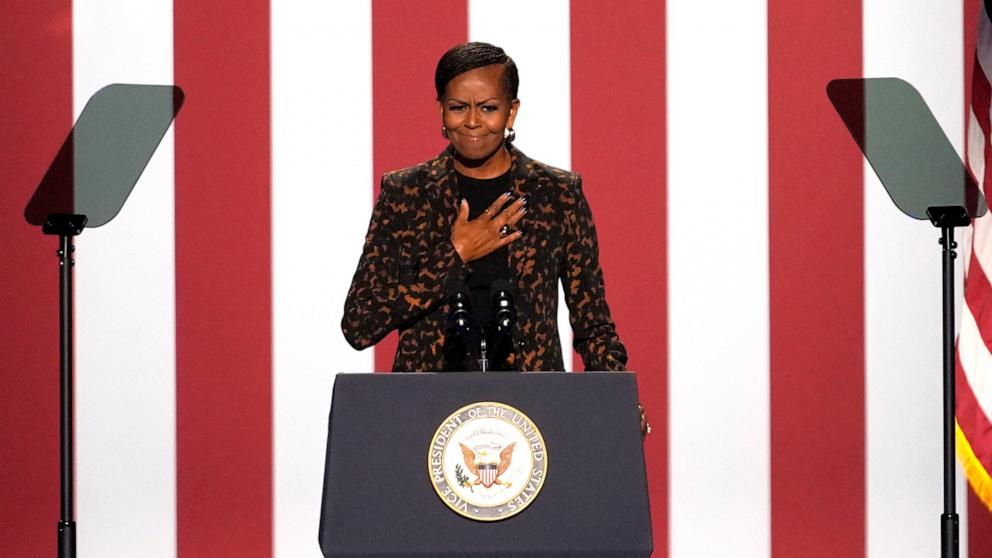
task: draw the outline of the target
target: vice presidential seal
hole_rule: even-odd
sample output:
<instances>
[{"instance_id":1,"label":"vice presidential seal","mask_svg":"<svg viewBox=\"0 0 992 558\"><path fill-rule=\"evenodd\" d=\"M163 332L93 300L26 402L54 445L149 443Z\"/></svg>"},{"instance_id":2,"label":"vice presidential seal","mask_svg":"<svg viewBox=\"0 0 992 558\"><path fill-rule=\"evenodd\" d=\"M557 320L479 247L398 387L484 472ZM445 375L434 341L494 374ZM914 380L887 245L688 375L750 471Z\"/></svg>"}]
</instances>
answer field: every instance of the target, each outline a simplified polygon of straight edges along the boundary
<instances>
[{"instance_id":1,"label":"vice presidential seal","mask_svg":"<svg viewBox=\"0 0 992 558\"><path fill-rule=\"evenodd\" d=\"M446 505L460 515L482 521L496 521L515 515L527 507L539 493L546 478L548 456L543 437L535 424L521 411L503 403L493 402L476 402L459 409L442 422L432 438L428 455L428 470L433 487Z\"/></svg>"}]
</instances>

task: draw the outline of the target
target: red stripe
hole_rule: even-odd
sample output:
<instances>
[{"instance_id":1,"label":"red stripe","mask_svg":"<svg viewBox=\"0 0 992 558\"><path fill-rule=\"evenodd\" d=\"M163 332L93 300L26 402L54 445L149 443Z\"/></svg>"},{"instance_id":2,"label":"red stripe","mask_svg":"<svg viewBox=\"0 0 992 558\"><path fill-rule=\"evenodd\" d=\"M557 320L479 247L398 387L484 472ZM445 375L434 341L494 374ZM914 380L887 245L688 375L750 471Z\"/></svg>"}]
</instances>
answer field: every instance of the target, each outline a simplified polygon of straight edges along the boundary
<instances>
[{"instance_id":1,"label":"red stripe","mask_svg":"<svg viewBox=\"0 0 992 558\"><path fill-rule=\"evenodd\" d=\"M956 390L956 418L963 433L968 440L977 459L987 471L992 471L992 424L979 404L965 373L958 355L956 362Z\"/></svg>"},{"instance_id":2,"label":"red stripe","mask_svg":"<svg viewBox=\"0 0 992 558\"><path fill-rule=\"evenodd\" d=\"M433 77L437 61L448 48L468 40L468 0L392 0L372 3L373 79L373 170L376 181L373 195L378 196L378 178L385 172L417 164L437 155L446 144L440 133L441 124L437 106ZM375 370L391 370L397 344L397 335L393 333L375 346Z\"/></svg>"},{"instance_id":3,"label":"red stripe","mask_svg":"<svg viewBox=\"0 0 992 558\"><path fill-rule=\"evenodd\" d=\"M972 86L973 71L976 67L977 54L976 49L978 37L979 14L983 11L981 0L962 0L963 8L963 43L962 48L965 80L964 87L965 100L964 107L964 115L966 127L969 120L969 113L972 101L972 89L968 86Z\"/></svg>"},{"instance_id":4,"label":"red stripe","mask_svg":"<svg viewBox=\"0 0 992 558\"><path fill-rule=\"evenodd\" d=\"M182 557L270 556L272 547L271 300L269 3L265 0L175 0L175 80L186 91L186 102L176 124L176 185L177 501L178 554Z\"/></svg>"},{"instance_id":5,"label":"red stripe","mask_svg":"<svg viewBox=\"0 0 992 558\"><path fill-rule=\"evenodd\" d=\"M972 86L970 90L971 102L974 103L973 109L977 120L983 132L987 136L990 132L989 112L990 104L990 94L992 94L989 83L977 60L977 53L972 60L972 67L974 71L972 75ZM968 121L966 118L966 125Z\"/></svg>"},{"instance_id":6,"label":"red stripe","mask_svg":"<svg viewBox=\"0 0 992 558\"><path fill-rule=\"evenodd\" d=\"M992 95L992 90L987 77L978 63L976 51L972 66L973 70L971 88L964 88L969 92L971 105L978 123L983 133L983 150L986 169L983 177L976 177L982 184L982 192L992 193L992 168L988 168L992 161L992 146L989 141L992 125L990 121L990 102ZM970 118L966 118L965 125L970 127ZM966 104L968 99L966 94Z\"/></svg>"},{"instance_id":7,"label":"red stripe","mask_svg":"<svg viewBox=\"0 0 992 558\"><path fill-rule=\"evenodd\" d=\"M0 556L55 556L56 524L60 516L59 467L59 350L57 238L42 235L40 228L29 226L23 216L24 207L72 125L72 2L41 0L29 2L5 2L0 5L0 102L5 112L0 124L0 221L4 260L0 293L0 393L5 398L0 408L0 477ZM78 254L85 259L85 234Z\"/></svg>"},{"instance_id":8,"label":"red stripe","mask_svg":"<svg viewBox=\"0 0 992 558\"><path fill-rule=\"evenodd\" d=\"M986 507L970 489L967 496L968 538L968 555L973 558L987 558L992 555L992 516Z\"/></svg>"},{"instance_id":9,"label":"red stripe","mask_svg":"<svg viewBox=\"0 0 992 558\"><path fill-rule=\"evenodd\" d=\"M969 273L965 285L965 301L976 322L979 333L986 348L992 353L992 287L976 254L972 251L969 268Z\"/></svg>"},{"instance_id":10,"label":"red stripe","mask_svg":"<svg viewBox=\"0 0 992 558\"><path fill-rule=\"evenodd\" d=\"M768 5L769 73L769 227L770 243L771 455L772 555L778 557L856 557L865 555L865 466L863 180L863 158L827 99L824 88L831 78L862 76L862 17L860 0L825 3L815 0L771 0Z\"/></svg>"},{"instance_id":11,"label":"red stripe","mask_svg":"<svg viewBox=\"0 0 992 558\"><path fill-rule=\"evenodd\" d=\"M665 3L646 0L612 3L574 0L570 7L572 168L583 176L584 191L594 212L609 303L621 337L630 355L629 368L638 372L639 392L654 428L645 445L653 523L655 557L668 555L667 365L668 361L666 175L666 124ZM631 242L631 231L638 231L636 244ZM580 369L580 358L575 356L575 369Z\"/></svg>"}]
</instances>

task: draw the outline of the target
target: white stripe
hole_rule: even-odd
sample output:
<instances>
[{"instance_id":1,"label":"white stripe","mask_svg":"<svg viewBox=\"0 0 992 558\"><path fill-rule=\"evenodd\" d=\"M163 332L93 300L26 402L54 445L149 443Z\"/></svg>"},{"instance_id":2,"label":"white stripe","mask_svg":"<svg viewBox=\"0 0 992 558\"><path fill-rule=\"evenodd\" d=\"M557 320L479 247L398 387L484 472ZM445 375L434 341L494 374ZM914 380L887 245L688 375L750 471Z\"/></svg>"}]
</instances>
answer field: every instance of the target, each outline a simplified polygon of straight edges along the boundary
<instances>
[{"instance_id":1,"label":"white stripe","mask_svg":"<svg viewBox=\"0 0 992 558\"><path fill-rule=\"evenodd\" d=\"M987 275L992 275L992 211L983 216L974 220L972 231L972 247L975 256L981 265Z\"/></svg>"},{"instance_id":2,"label":"white stripe","mask_svg":"<svg viewBox=\"0 0 992 558\"><path fill-rule=\"evenodd\" d=\"M176 556L174 198L174 144L172 131L168 132L119 215L104 227L85 231L78 239L76 278L76 449L78 545L80 555L110 557L171 557ZM73 6L74 105L77 116L91 94L107 84L117 82L168 84L173 83L173 8L171 0L149 0L138 4L124 0L75 0Z\"/></svg>"},{"instance_id":3,"label":"white stripe","mask_svg":"<svg viewBox=\"0 0 992 558\"><path fill-rule=\"evenodd\" d=\"M984 180L985 170L985 138L981 127L974 112L973 107L969 107L968 114L969 118L968 129L968 140L967 144L968 162L973 173L980 186L981 186Z\"/></svg>"},{"instance_id":4,"label":"white stripe","mask_svg":"<svg viewBox=\"0 0 992 558\"><path fill-rule=\"evenodd\" d=\"M865 165L865 211L866 477L866 533L868 557L938 555L937 519L942 507L942 468L941 277L939 231L927 223L906 218L893 204L869 166ZM866 76L899 76L917 87L960 154L964 135L962 118L963 88L961 3L935 4L928 0L865 0L864 5L864 64ZM956 286L961 286L961 266L957 266Z\"/></svg>"},{"instance_id":5,"label":"white stripe","mask_svg":"<svg viewBox=\"0 0 992 558\"><path fill-rule=\"evenodd\" d=\"M346 343L340 329L344 299L359 258L372 205L371 10L369 2L335 3L312 0L297 2L272 2L272 51L273 192L272 197L273 246L274 394L274 555L280 557L321 556L316 542L330 399L334 372L372 372L373 351L357 352Z\"/></svg>"},{"instance_id":6,"label":"white stripe","mask_svg":"<svg viewBox=\"0 0 992 558\"><path fill-rule=\"evenodd\" d=\"M966 256L960 259L965 277L968 276L971 259L972 250L979 250L975 255L982 262L992 263L992 253L988 252L992 248L987 241L989 216L987 215L983 218L976 219L972 226L962 231L962 237L960 253ZM980 189L984 190L985 160L985 137L978 121L973 107L968 107L968 122L966 131L967 135L966 147L969 167L978 184ZM976 67L973 71L979 71Z\"/></svg>"},{"instance_id":7,"label":"white stripe","mask_svg":"<svg viewBox=\"0 0 992 558\"><path fill-rule=\"evenodd\" d=\"M707 556L764 557L770 556L770 510L768 202L767 11L765 2L725 3L717 9L705 2L674 0L667 3L669 214L669 286L670 353L669 386L671 558ZM732 130L732 147L719 150L718 164L714 164L714 130ZM699 221L700 208L721 221L716 227ZM713 110L726 105L730 94L734 110Z\"/></svg>"},{"instance_id":8,"label":"white stripe","mask_svg":"<svg viewBox=\"0 0 992 558\"><path fill-rule=\"evenodd\" d=\"M992 233L992 214L988 213L974 221L974 225L966 236L970 242L962 245L961 253L965 254L964 265L966 273L971 260L967 256L973 249L975 258L979 261L986 274L992 273L992 243L990 237ZM984 150L986 139L973 110L969 110L968 144L969 164L980 185L984 182L985 169L986 163L984 156ZM978 67L973 71L981 71ZM992 43L988 46L992 49Z\"/></svg>"},{"instance_id":9,"label":"white stripe","mask_svg":"<svg viewBox=\"0 0 992 558\"><path fill-rule=\"evenodd\" d=\"M547 164L566 169L571 167L569 3L565 0L551 0L539 2L524 0L469 0L469 40L489 42L503 48L516 62L520 75L520 87L518 93L521 104L514 128L517 134L516 145L527 155ZM562 290L559 285L558 321L566 370L572 370L572 336ZM513 19L513 25L508 25L504 14L515 14L527 14Z\"/></svg>"}]
</instances>

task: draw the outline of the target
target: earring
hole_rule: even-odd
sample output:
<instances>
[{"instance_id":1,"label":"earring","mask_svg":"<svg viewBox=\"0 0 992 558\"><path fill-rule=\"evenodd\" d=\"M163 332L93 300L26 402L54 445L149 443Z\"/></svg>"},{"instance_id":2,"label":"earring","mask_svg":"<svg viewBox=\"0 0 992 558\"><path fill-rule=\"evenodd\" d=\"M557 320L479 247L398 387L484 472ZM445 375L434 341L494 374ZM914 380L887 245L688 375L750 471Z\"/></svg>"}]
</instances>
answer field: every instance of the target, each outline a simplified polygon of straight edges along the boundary
<instances>
[{"instance_id":1,"label":"earring","mask_svg":"<svg viewBox=\"0 0 992 558\"><path fill-rule=\"evenodd\" d=\"M442 125L441 129L441 133L444 138L448 140L449 136L446 126Z\"/></svg>"},{"instance_id":2,"label":"earring","mask_svg":"<svg viewBox=\"0 0 992 558\"><path fill-rule=\"evenodd\" d=\"M515 139L516 135L515 132L512 127L507 129L507 132L505 136L505 142L508 143L512 143Z\"/></svg>"}]
</instances>

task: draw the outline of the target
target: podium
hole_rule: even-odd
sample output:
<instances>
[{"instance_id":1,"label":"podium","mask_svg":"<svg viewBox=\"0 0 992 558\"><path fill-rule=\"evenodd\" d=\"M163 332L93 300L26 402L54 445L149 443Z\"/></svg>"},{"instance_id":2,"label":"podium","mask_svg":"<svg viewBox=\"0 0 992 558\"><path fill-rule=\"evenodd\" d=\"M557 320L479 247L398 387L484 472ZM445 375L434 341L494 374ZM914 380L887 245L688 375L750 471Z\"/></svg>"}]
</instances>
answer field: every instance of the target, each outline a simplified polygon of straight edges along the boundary
<instances>
[{"instance_id":1,"label":"podium","mask_svg":"<svg viewBox=\"0 0 992 558\"><path fill-rule=\"evenodd\" d=\"M444 557L649 557L652 551L651 526L635 379L633 373L493 373L337 374L330 415L319 537L321 550L327 558ZM513 458L531 444L545 466L537 496L524 495L526 507L505 518L476 519L444 502L437 484L437 458L432 468L432 450L449 435L449 428L473 411L501 413L531 435L531 442L518 443ZM480 474L474 485L466 480L464 490L480 495L511 488ZM472 476L471 457L464 457L465 472L458 463L460 481ZM462 444L449 443L452 459L462 460ZM477 421L469 431L488 432L490 428ZM526 417L540 433L540 443L522 418ZM512 490L523 490L528 481L513 480Z\"/></svg>"}]
</instances>

